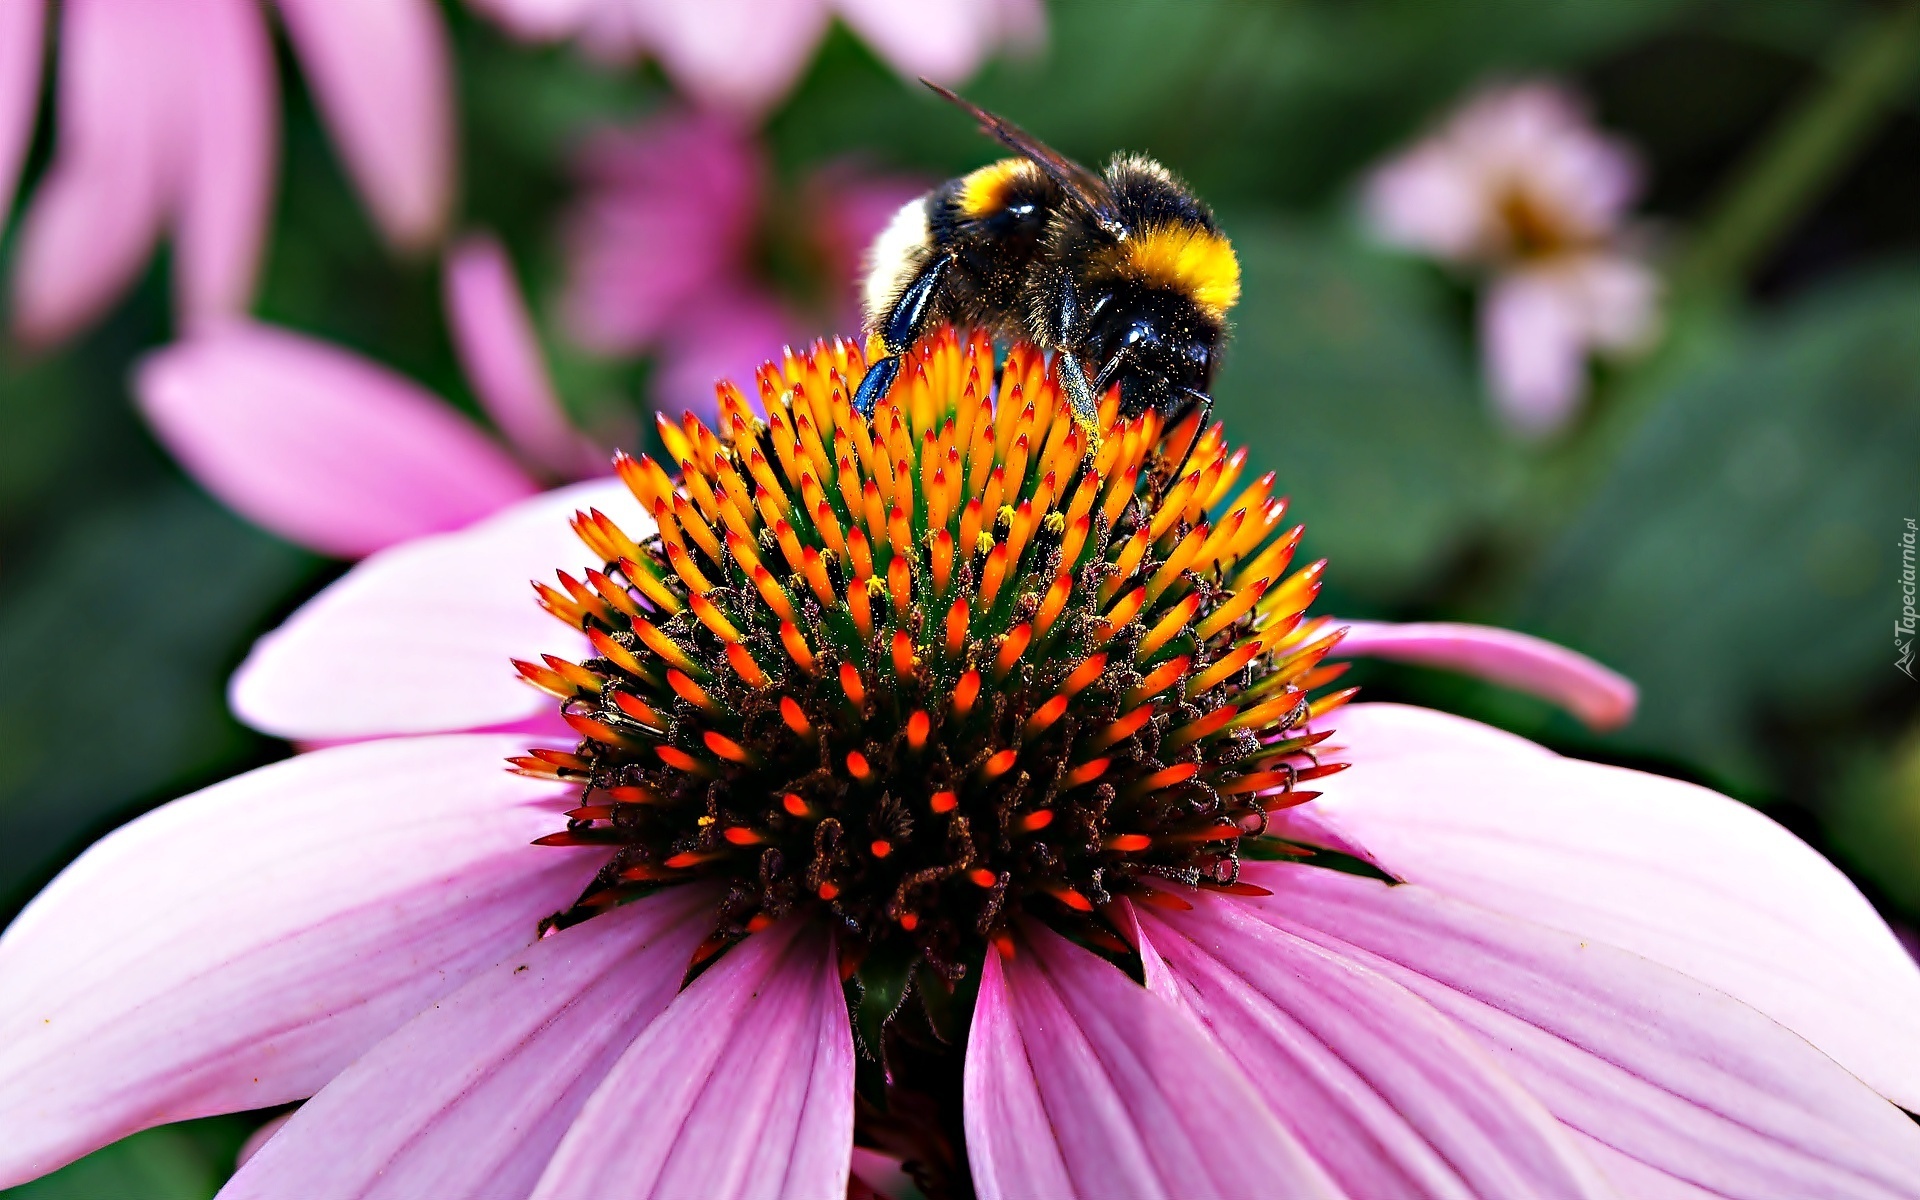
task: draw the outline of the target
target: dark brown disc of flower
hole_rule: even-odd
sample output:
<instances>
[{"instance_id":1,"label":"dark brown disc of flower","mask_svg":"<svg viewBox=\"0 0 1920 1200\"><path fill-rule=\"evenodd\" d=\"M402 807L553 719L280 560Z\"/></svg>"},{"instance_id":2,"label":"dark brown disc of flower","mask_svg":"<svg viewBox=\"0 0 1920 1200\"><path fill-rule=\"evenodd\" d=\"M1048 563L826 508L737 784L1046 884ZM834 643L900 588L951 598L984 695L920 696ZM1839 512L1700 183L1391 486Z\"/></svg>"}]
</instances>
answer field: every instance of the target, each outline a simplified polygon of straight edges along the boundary
<instances>
[{"instance_id":1,"label":"dark brown disc of flower","mask_svg":"<svg viewBox=\"0 0 1920 1200\"><path fill-rule=\"evenodd\" d=\"M523 772L587 785L566 829L543 841L611 846L614 857L567 922L663 885L717 879L728 887L708 951L801 907L830 919L851 962L879 949L958 979L1021 913L1097 942L1113 940L1098 913L1114 897L1171 885L1236 888L1242 840L1265 832L1269 813L1309 797L1295 785L1338 766L1317 762L1307 722L1346 696L1307 697L1338 670L1320 664L1339 634L1302 618L1319 585L1320 563L1284 575L1298 540L1266 476L1236 490L1246 452L1227 453L1219 425L1163 428L1153 412L1122 422L1109 396L1097 442L1076 422L1043 354L1016 344L997 371L991 341L945 329L916 349L870 422L856 419L847 401L865 368L856 346L824 343L758 373L760 418L737 389L723 384L717 433L692 417L659 425L676 473L645 457L620 459L618 471L658 527L637 540L598 511L579 515L574 526L600 562L539 591L551 612L589 635L596 657L517 664L527 679L557 696L582 741L572 754L538 750L515 762Z\"/></svg>"}]
</instances>

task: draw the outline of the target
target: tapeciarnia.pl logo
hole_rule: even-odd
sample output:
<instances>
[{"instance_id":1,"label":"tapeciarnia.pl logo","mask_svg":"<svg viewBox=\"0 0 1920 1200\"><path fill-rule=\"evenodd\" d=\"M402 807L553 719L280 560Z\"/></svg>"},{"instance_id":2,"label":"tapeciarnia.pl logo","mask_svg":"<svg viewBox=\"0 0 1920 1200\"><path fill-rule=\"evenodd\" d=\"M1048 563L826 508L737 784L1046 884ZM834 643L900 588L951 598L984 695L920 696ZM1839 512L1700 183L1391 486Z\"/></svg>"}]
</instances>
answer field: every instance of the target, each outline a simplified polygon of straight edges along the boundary
<instances>
[{"instance_id":1,"label":"tapeciarnia.pl logo","mask_svg":"<svg viewBox=\"0 0 1920 1200\"><path fill-rule=\"evenodd\" d=\"M1905 527L1901 536L1901 560L1900 583L1902 598L1902 606L1894 627L1896 655L1895 667L1910 678L1914 678L1916 622L1920 622L1920 614L1916 614L1916 539L1917 533L1916 518L1904 518Z\"/></svg>"}]
</instances>

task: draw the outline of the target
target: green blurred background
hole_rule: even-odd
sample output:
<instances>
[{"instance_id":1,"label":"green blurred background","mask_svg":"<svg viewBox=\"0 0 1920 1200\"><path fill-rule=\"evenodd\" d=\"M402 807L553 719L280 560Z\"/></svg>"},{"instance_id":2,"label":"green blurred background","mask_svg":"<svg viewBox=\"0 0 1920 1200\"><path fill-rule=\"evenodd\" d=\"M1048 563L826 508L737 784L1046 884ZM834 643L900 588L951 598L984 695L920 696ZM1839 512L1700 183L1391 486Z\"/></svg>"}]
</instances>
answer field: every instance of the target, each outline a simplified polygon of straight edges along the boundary
<instances>
[{"instance_id":1,"label":"green blurred background","mask_svg":"<svg viewBox=\"0 0 1920 1200\"><path fill-rule=\"evenodd\" d=\"M1896 925L1920 925L1920 686L1893 668L1900 529L1920 508L1920 27L1914 8L1836 0L1520 0L1130 4L1082 0L1050 5L1047 50L988 66L968 93L1088 161L1125 147L1158 155L1216 206L1246 269L1236 340L1217 398L1232 436L1279 476L1315 554L1332 559L1324 610L1352 616L1448 617L1501 623L1563 641L1632 676L1644 689L1641 716L1624 732L1597 739L1540 703L1436 673L1364 663L1354 671L1370 697L1411 699L1490 720L1571 752L1701 781L1761 807L1834 859ZM289 752L226 714L223 684L252 641L342 570L240 522L187 481L150 439L128 402L129 365L170 337L164 259L109 321L54 355L0 360L0 907L8 916L92 839L158 802ZM1670 291L1668 338L1648 361L1602 376L1595 406L1569 439L1544 450L1516 442L1493 421L1477 366L1471 293L1437 268L1372 247L1353 214L1357 178L1485 79L1542 73L1565 78L1592 98L1600 124L1642 148ZM558 285L554 216L569 197L566 155L585 128L644 116L672 98L652 67L600 71L566 48L527 49L450 5L461 94L464 221L499 231L542 304ZM283 175L260 315L352 347L473 408L447 339L433 263L396 264L380 246L318 126L296 69L282 69L287 118ZM994 156L977 132L837 28L765 132L784 195L816 164L854 152L875 166L947 176ZM252 1121L230 1117L142 1134L10 1196L210 1196ZM594 362L554 337L548 346L568 396L645 413L647 364ZM44 114L27 179L44 167L52 132Z\"/></svg>"}]
</instances>

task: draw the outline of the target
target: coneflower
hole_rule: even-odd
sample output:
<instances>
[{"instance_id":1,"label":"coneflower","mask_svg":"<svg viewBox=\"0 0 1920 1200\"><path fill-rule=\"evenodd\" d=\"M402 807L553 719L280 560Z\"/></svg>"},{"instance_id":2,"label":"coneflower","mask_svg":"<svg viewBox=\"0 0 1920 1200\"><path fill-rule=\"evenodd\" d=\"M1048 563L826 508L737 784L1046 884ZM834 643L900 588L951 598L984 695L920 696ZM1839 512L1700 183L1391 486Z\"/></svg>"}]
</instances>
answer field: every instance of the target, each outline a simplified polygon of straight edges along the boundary
<instances>
[{"instance_id":1,"label":"coneflower","mask_svg":"<svg viewBox=\"0 0 1920 1200\"><path fill-rule=\"evenodd\" d=\"M0 937L0 1187L11 1186L150 1124L304 1101L227 1183L223 1197L806 1197L898 1194L905 1168L928 1196L1293 1196L1920 1195L1920 1063L1920 971L1842 874L1751 808L1686 783L1562 758L1512 735L1424 709L1344 701L1323 658L1358 643L1415 662L1456 664L1561 698L1595 723L1625 718L1632 687L1584 658L1511 633L1449 626L1353 628L1305 617L1320 565L1289 571L1299 532L1216 431L1103 416L1097 445L1067 416L1040 355L945 332L920 349L871 423L845 408L861 355L835 342L761 372L757 410L725 388L718 427L663 425L669 463L621 459L623 477L529 500L462 531L399 544L356 566L256 647L233 689L242 714L317 748L162 806L83 853ZM526 598L524 579L587 558L539 593L563 629Z\"/></svg>"},{"instance_id":2,"label":"coneflower","mask_svg":"<svg viewBox=\"0 0 1920 1200\"><path fill-rule=\"evenodd\" d=\"M953 983L977 968L985 944L1024 912L1102 943L1120 944L1100 911L1118 895L1157 896L1153 881L1238 890L1241 847L1266 833L1268 812L1313 798L1296 785L1340 768L1315 759L1308 722L1348 696L1307 697L1344 667L1320 665L1339 631L1307 637L1301 616L1318 589L1322 563L1286 574L1301 530L1286 530L1271 474L1242 485L1245 450L1228 454L1219 425L1210 426L1174 478L1197 421L1163 432L1154 412L1121 422L1110 398L1097 447L1073 417L1043 355L1016 345L997 368L991 342L947 331L924 343L870 423L855 418L847 399L863 368L855 346L823 343L759 372L757 413L738 389L722 386L719 432L690 417L658 426L675 472L646 456L618 459L619 474L658 526L638 541L596 509L574 523L601 566L539 590L549 612L588 634L595 658L516 663L524 676L561 699L564 718L584 738L574 753L539 752L517 761L522 772L587 785L568 827L545 841L618 847L592 891L564 921L664 885L714 877L729 885L710 950L801 907L829 918L850 961L895 945Z\"/></svg>"}]
</instances>

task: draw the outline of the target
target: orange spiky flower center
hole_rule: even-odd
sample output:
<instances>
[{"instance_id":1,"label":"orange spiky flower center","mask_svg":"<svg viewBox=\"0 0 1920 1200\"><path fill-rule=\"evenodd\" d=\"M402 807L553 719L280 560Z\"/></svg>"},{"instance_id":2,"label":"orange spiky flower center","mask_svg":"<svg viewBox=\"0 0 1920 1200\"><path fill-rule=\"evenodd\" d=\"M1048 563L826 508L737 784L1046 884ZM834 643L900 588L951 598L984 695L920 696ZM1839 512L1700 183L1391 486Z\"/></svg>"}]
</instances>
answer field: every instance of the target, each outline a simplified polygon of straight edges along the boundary
<instances>
[{"instance_id":1,"label":"orange spiky flower center","mask_svg":"<svg viewBox=\"0 0 1920 1200\"><path fill-rule=\"evenodd\" d=\"M1323 564L1285 574L1301 530L1285 530L1270 476L1241 485L1245 451L1228 453L1220 426L1163 428L1156 413L1119 421L1115 396L1102 407L1098 446L1075 420L1044 354L1015 344L998 367L990 340L947 329L918 346L869 422L848 406L865 366L858 348L837 340L760 370L757 413L737 387L721 384L717 431L692 418L659 424L672 464L622 456L618 472L657 524L657 532L624 531L596 510L574 522L599 564L540 593L552 613L589 634L595 658L518 665L527 678L556 695L582 740L572 754L539 751L516 761L522 771L585 785L568 827L543 841L613 847L612 860L565 922L662 886L704 879L727 885L708 952L799 908L830 918L852 967L874 952L959 980L1022 913L1101 945L1114 941L1100 911L1116 896L1178 886L1235 889L1243 845L1266 832L1269 812L1309 797L1296 784L1338 767L1317 761L1307 723L1347 695L1307 696L1338 671L1320 664L1338 636L1304 620Z\"/></svg>"}]
</instances>

